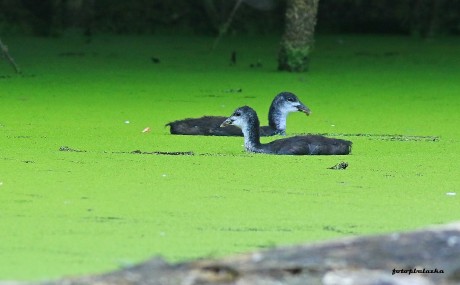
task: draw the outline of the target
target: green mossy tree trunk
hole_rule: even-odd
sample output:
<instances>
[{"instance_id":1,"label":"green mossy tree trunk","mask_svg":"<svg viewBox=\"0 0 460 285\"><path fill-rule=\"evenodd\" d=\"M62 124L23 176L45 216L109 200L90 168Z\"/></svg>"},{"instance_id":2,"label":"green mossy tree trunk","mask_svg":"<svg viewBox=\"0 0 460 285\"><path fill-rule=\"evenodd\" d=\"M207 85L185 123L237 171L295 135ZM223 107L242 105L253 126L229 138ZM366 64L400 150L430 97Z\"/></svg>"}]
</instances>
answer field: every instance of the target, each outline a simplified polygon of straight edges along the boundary
<instances>
[{"instance_id":1,"label":"green mossy tree trunk","mask_svg":"<svg viewBox=\"0 0 460 285\"><path fill-rule=\"evenodd\" d=\"M281 46L278 58L278 69L293 72L302 72L308 70L309 59L309 55L314 43L314 32L316 23L318 6L319 0L287 0L287 4L285 18L285 31L281 42Z\"/></svg>"}]
</instances>

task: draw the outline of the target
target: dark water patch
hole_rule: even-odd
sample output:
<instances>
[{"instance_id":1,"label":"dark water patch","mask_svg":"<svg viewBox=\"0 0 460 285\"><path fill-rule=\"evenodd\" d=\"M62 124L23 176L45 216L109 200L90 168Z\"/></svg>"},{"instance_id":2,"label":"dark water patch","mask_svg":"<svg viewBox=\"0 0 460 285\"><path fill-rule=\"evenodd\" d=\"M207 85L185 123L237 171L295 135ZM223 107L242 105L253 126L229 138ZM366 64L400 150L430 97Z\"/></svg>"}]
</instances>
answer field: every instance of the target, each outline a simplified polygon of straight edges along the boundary
<instances>
[{"instance_id":1,"label":"dark water patch","mask_svg":"<svg viewBox=\"0 0 460 285\"><path fill-rule=\"evenodd\" d=\"M269 230L257 228L236 228L228 227L226 228L220 228L219 231L228 232L266 232Z\"/></svg>"},{"instance_id":2,"label":"dark water patch","mask_svg":"<svg viewBox=\"0 0 460 285\"><path fill-rule=\"evenodd\" d=\"M356 232L349 230L345 230L339 229L333 226L325 225L327 226L323 226L323 230L325 231L329 231L342 234L356 234Z\"/></svg>"},{"instance_id":3,"label":"dark water patch","mask_svg":"<svg viewBox=\"0 0 460 285\"><path fill-rule=\"evenodd\" d=\"M197 155L201 156L206 156L223 157L252 157L252 153L245 153L247 152L240 154L234 154L216 153L201 153Z\"/></svg>"},{"instance_id":4,"label":"dark water patch","mask_svg":"<svg viewBox=\"0 0 460 285\"><path fill-rule=\"evenodd\" d=\"M227 198L225 196L217 195L210 195L212 196L207 196L204 198L213 199L223 199Z\"/></svg>"},{"instance_id":5,"label":"dark water patch","mask_svg":"<svg viewBox=\"0 0 460 285\"><path fill-rule=\"evenodd\" d=\"M119 221L124 220L124 219L120 217L108 216L107 217L101 216L95 216L97 217L86 218L89 220L93 220L97 222L104 223L116 221Z\"/></svg>"},{"instance_id":6,"label":"dark water patch","mask_svg":"<svg viewBox=\"0 0 460 285\"><path fill-rule=\"evenodd\" d=\"M23 160L25 161L21 161L27 164L31 163L35 163L35 161L29 160Z\"/></svg>"},{"instance_id":7,"label":"dark water patch","mask_svg":"<svg viewBox=\"0 0 460 285\"><path fill-rule=\"evenodd\" d=\"M210 94L207 94L203 95L196 96L194 97L199 97L214 98L220 98L224 97L222 95Z\"/></svg>"},{"instance_id":8,"label":"dark water patch","mask_svg":"<svg viewBox=\"0 0 460 285\"><path fill-rule=\"evenodd\" d=\"M242 88L230 88L232 89L226 89L222 91L225 93L241 93L243 92Z\"/></svg>"},{"instance_id":9,"label":"dark water patch","mask_svg":"<svg viewBox=\"0 0 460 285\"><path fill-rule=\"evenodd\" d=\"M333 133L298 133L297 135L321 135L331 137L336 137L334 136L343 137L365 137L371 140L395 141L399 141L403 142L408 141L412 141L435 142L440 142L440 136L424 136L412 135L390 134L369 134L359 133L355 134Z\"/></svg>"},{"instance_id":10,"label":"dark water patch","mask_svg":"<svg viewBox=\"0 0 460 285\"><path fill-rule=\"evenodd\" d=\"M152 152L137 150L133 150L135 151L128 151L130 152L122 151L118 152L110 151L104 151L104 153L121 154L136 154L155 155L195 155L194 152L190 151L183 152L181 151L170 152L160 151L150 151ZM85 150L83 150L71 148L67 146L61 146L58 151L73 152L88 152Z\"/></svg>"},{"instance_id":11,"label":"dark water patch","mask_svg":"<svg viewBox=\"0 0 460 285\"><path fill-rule=\"evenodd\" d=\"M59 149L59 151L74 152L86 152L86 150L84 150L74 149L67 146L61 146Z\"/></svg>"},{"instance_id":12,"label":"dark water patch","mask_svg":"<svg viewBox=\"0 0 460 285\"><path fill-rule=\"evenodd\" d=\"M128 153L133 154L140 154L157 155L188 155L192 156L195 155L193 151L182 152L176 151L178 152L171 152L157 151L147 152L139 150L135 150Z\"/></svg>"},{"instance_id":13,"label":"dark water patch","mask_svg":"<svg viewBox=\"0 0 460 285\"><path fill-rule=\"evenodd\" d=\"M86 164L86 162L79 160L68 160L68 162L78 164Z\"/></svg>"},{"instance_id":14,"label":"dark water patch","mask_svg":"<svg viewBox=\"0 0 460 285\"><path fill-rule=\"evenodd\" d=\"M260 228L246 227L240 228L228 227L226 228L219 228L219 231L230 232L290 232L294 231L292 229L284 228L276 228L272 229Z\"/></svg>"},{"instance_id":15,"label":"dark water patch","mask_svg":"<svg viewBox=\"0 0 460 285\"><path fill-rule=\"evenodd\" d=\"M202 153L198 155L202 156L228 156L227 154L215 153Z\"/></svg>"}]
</instances>

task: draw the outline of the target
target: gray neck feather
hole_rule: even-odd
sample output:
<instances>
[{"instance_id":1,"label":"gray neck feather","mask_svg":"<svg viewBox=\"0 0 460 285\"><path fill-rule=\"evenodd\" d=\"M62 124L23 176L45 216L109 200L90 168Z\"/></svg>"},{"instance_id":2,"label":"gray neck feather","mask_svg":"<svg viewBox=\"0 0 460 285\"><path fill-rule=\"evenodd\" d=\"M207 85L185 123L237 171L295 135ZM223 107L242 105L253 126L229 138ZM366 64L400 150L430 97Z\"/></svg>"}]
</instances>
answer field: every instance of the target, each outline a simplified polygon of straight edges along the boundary
<instances>
[{"instance_id":1,"label":"gray neck feather","mask_svg":"<svg viewBox=\"0 0 460 285\"><path fill-rule=\"evenodd\" d=\"M279 134L285 134L287 116L289 112L281 108L276 108L272 105L269 111L269 126L277 130Z\"/></svg>"},{"instance_id":2,"label":"gray neck feather","mask_svg":"<svg viewBox=\"0 0 460 285\"><path fill-rule=\"evenodd\" d=\"M257 117L251 117L245 126L243 126L242 130L244 137L244 143L246 150L253 152L260 152L260 148L261 144L260 143L259 126L259 122Z\"/></svg>"}]
</instances>

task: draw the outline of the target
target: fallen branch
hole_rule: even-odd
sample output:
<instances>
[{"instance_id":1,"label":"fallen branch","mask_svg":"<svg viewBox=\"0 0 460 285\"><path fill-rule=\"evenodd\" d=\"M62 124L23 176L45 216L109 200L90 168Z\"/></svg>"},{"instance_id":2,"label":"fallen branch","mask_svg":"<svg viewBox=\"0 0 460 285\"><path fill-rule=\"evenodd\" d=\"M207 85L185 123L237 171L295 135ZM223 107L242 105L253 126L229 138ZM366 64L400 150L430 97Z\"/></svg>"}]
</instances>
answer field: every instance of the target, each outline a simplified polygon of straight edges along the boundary
<instances>
[{"instance_id":1,"label":"fallen branch","mask_svg":"<svg viewBox=\"0 0 460 285\"><path fill-rule=\"evenodd\" d=\"M5 45L3 43L0 38L0 49L2 53L3 57L5 57L10 64L12 65L16 72L16 73L20 74L21 72L20 68L18 66L14 60L11 56L8 51L8 47Z\"/></svg>"}]
</instances>

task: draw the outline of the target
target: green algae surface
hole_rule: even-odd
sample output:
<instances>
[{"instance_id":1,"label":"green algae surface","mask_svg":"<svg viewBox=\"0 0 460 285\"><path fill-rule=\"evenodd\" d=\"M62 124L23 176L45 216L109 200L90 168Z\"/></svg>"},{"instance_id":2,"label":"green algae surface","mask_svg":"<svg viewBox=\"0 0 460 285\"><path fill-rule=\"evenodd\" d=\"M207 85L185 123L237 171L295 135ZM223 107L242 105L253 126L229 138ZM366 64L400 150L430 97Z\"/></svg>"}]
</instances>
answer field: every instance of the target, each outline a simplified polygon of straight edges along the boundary
<instances>
[{"instance_id":1,"label":"green algae surface","mask_svg":"<svg viewBox=\"0 0 460 285\"><path fill-rule=\"evenodd\" d=\"M0 61L0 279L39 280L108 271L139 262L155 255L160 255L172 262L201 257L217 257L280 245L350 236L414 229L426 225L447 223L460 218L459 138L460 66L459 38L424 41L400 37L324 36L318 38L309 73L281 73L276 71L277 38L227 38L211 53L213 38L153 36L131 37L100 36L87 43L76 37L53 39L29 38L3 38L25 74L15 76L5 60ZM244 153L240 137L172 136L164 124L172 120L205 115L230 115L237 106L248 105L254 107L264 123L271 100L280 91L293 91L314 113L309 117L297 112L288 117L288 134L321 133L354 141L352 156L275 156ZM349 164L345 170L328 169L343 161ZM235 50L237 59L236 65L230 65L230 55ZM276 138L262 138L266 142Z\"/></svg>"}]
</instances>

